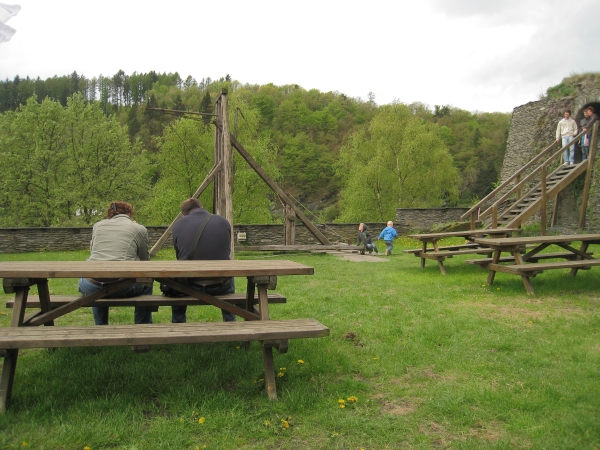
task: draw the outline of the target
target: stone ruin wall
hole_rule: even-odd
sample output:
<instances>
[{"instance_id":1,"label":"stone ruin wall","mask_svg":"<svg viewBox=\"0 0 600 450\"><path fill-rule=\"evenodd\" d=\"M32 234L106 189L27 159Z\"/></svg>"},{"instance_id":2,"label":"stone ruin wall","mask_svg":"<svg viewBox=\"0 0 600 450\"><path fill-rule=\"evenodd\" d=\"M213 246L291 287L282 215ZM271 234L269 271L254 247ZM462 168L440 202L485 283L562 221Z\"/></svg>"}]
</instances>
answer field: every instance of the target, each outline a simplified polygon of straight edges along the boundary
<instances>
[{"instance_id":1,"label":"stone ruin wall","mask_svg":"<svg viewBox=\"0 0 600 450\"><path fill-rule=\"evenodd\" d=\"M554 141L557 123L563 118L564 109L572 110L572 116L578 123L583 117L583 107L591 103L600 102L600 88L593 86L591 87L580 87L578 95L572 98L552 99L546 99L527 103L514 109L507 142L507 147L501 174L502 183ZM558 199L559 204L555 231L564 234L577 233L581 202L580 195L583 188L584 173L579 180L569 186L559 194ZM600 232L600 170L598 148L596 154L592 181L586 216L585 232ZM550 202L547 212L548 220L551 219L553 202ZM539 214L530 219L529 223L539 223L540 219ZM580 148L576 148L576 163L581 160ZM574 188L574 184L579 187Z\"/></svg>"}]
</instances>

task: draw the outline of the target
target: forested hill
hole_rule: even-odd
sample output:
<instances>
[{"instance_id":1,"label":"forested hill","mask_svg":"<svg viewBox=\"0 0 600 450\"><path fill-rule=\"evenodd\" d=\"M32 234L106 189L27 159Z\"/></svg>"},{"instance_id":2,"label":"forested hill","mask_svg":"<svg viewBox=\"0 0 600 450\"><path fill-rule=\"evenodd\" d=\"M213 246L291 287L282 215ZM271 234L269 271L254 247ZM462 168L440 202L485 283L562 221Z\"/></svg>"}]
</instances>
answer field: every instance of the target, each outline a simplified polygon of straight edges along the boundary
<instances>
[{"instance_id":1,"label":"forested hill","mask_svg":"<svg viewBox=\"0 0 600 450\"><path fill-rule=\"evenodd\" d=\"M128 155L142 155L145 179L135 181L135 192L120 191L108 186L96 186L85 199L75 196L65 205L63 196L58 195L55 208L65 212L47 218L41 223L25 218L11 198L0 198L1 226L79 223L82 211L92 211L119 195L144 206L149 221L164 223L181 196L190 195L206 173L211 153L210 125L146 110L151 107L179 110L212 112L216 98L224 87L229 91L232 129L237 122L238 141L252 151L288 193L320 214L323 220L388 220L395 207L411 207L468 204L488 193L499 178L511 116L501 113L473 113L449 106L414 104L377 105L373 97L366 100L348 97L342 93L306 90L297 85L248 85L231 79L228 75L218 80L182 78L176 73L135 73L128 75L121 71L112 76L87 78L76 73L45 79L17 78L0 82L0 149L6 161L34 150L19 141L19 126L26 127L26 113L39 120L52 111L54 121L64 133L53 145L53 156L69 159L68 126L63 124L89 121L88 130L105 120L105 128L119 126L128 143L116 145ZM269 192L255 189L256 180L236 166L236 189L239 217L242 221L275 221L272 211L280 206ZM21 202L34 202L37 188L17 182ZM49 165L31 163L29 176ZM34 145L49 141L49 136L38 136ZM87 212L84 221L95 221L94 213ZM42 133L45 128L33 127L32 132ZM10 173L1 180L8 187ZM81 169L71 168L74 177ZM35 160L36 154L27 154L29 159ZM70 190L84 188L71 185Z\"/></svg>"}]
</instances>

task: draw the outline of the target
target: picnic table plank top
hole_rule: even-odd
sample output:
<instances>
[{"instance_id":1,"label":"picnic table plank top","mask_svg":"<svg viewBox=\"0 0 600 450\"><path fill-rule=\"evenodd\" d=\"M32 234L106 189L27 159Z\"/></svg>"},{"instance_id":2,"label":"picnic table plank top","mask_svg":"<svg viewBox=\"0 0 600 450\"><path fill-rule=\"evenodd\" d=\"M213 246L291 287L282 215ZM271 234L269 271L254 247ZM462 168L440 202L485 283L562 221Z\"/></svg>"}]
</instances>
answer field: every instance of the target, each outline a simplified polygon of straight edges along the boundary
<instances>
[{"instance_id":1,"label":"picnic table plank top","mask_svg":"<svg viewBox=\"0 0 600 450\"><path fill-rule=\"evenodd\" d=\"M453 237L465 237L483 235L503 234L510 233L518 232L522 231L518 228L497 228L495 229L481 229L461 231L451 232L430 233L422 234L413 234L409 235L409 237L420 240L436 238Z\"/></svg>"},{"instance_id":2,"label":"picnic table plank top","mask_svg":"<svg viewBox=\"0 0 600 450\"><path fill-rule=\"evenodd\" d=\"M564 235L542 236L521 237L499 238L477 238L473 240L482 245L494 247L509 247L519 245L553 243L562 243L576 241L598 241L600 244L600 234L576 234L574 235Z\"/></svg>"},{"instance_id":3,"label":"picnic table plank top","mask_svg":"<svg viewBox=\"0 0 600 450\"><path fill-rule=\"evenodd\" d=\"M0 262L0 278L150 278L199 277L220 277L278 275L311 275L315 272L312 267L286 260L277 260L265 261L259 260L163 261L14 261Z\"/></svg>"}]
</instances>

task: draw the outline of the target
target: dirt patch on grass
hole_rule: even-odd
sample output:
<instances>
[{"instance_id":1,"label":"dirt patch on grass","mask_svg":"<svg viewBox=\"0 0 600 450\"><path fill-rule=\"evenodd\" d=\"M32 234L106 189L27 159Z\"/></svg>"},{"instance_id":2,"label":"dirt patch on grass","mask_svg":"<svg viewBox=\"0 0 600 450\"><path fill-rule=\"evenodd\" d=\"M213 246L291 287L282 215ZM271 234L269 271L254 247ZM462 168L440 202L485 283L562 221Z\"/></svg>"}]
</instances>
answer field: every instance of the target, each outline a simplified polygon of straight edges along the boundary
<instances>
[{"instance_id":1,"label":"dirt patch on grass","mask_svg":"<svg viewBox=\"0 0 600 450\"><path fill-rule=\"evenodd\" d=\"M409 415L415 413L422 402L422 400L418 398L403 398L394 400L390 400L389 397L384 394L377 394L373 397L375 401L381 405L381 412L385 414L400 416Z\"/></svg>"},{"instance_id":2,"label":"dirt patch on grass","mask_svg":"<svg viewBox=\"0 0 600 450\"><path fill-rule=\"evenodd\" d=\"M361 255L360 253L340 252L331 253L335 254L334 255L340 259L355 262L373 262L377 263L384 262L388 262L390 258L385 256L369 255L370 254Z\"/></svg>"},{"instance_id":3,"label":"dirt patch on grass","mask_svg":"<svg viewBox=\"0 0 600 450\"><path fill-rule=\"evenodd\" d=\"M538 320L546 318L567 317L574 317L581 318L589 315L590 312L578 305L564 305L562 300L545 298L547 299L524 300L518 299L520 305L504 304L496 304L481 302L461 302L455 306L465 307L472 311L478 311L481 317L490 318L499 318L520 321ZM520 306L523 304L531 304L531 308Z\"/></svg>"},{"instance_id":4,"label":"dirt patch on grass","mask_svg":"<svg viewBox=\"0 0 600 450\"><path fill-rule=\"evenodd\" d=\"M431 437L435 446L441 448L446 448L452 444L452 442L461 441L463 442L475 439L486 441L489 443L496 442L505 435L505 431L501 423L493 421L487 423L483 422L478 422L466 432L455 432L449 431L443 425L430 421L420 426L419 429L423 434Z\"/></svg>"}]
</instances>

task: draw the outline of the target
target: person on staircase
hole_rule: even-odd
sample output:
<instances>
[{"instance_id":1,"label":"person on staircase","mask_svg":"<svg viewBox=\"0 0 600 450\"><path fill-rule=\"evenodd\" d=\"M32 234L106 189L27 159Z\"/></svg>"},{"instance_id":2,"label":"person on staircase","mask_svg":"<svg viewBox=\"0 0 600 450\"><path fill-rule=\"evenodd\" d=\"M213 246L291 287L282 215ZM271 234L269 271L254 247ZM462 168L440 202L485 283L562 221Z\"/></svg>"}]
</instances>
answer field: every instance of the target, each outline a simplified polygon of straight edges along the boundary
<instances>
[{"instance_id":1,"label":"person on staircase","mask_svg":"<svg viewBox=\"0 0 600 450\"><path fill-rule=\"evenodd\" d=\"M564 147L574 140L574 138L577 134L577 123L571 117L571 110L565 110L564 114L564 118L559 121L556 130L556 142L562 139L562 147ZM571 145L564 151L563 156L564 165L574 165L574 156L575 144Z\"/></svg>"},{"instance_id":2,"label":"person on staircase","mask_svg":"<svg viewBox=\"0 0 600 450\"><path fill-rule=\"evenodd\" d=\"M581 130L587 132L593 125L598 119L593 106L590 106L584 110L584 118L580 122ZM581 137L582 160L586 160L588 159L591 136L591 133L587 133Z\"/></svg>"}]
</instances>

